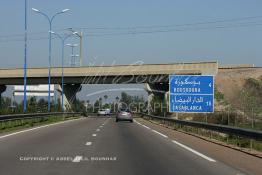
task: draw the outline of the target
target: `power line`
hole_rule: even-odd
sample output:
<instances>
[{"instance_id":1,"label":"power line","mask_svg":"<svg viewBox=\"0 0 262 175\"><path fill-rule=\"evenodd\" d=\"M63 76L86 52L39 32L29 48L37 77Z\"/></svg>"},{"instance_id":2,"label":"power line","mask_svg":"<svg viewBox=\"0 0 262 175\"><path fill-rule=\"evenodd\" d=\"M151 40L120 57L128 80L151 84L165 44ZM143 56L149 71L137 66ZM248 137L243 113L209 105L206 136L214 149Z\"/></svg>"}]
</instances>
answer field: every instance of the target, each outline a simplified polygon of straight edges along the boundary
<instances>
[{"instance_id":1,"label":"power line","mask_svg":"<svg viewBox=\"0 0 262 175\"><path fill-rule=\"evenodd\" d=\"M128 31L120 31L122 32L116 31L117 32L102 31L88 32L86 36L91 37L113 36L120 35L133 35L142 34L163 33L185 31L192 31L209 30L220 29L249 27L260 26L262 25L262 21L250 21L250 19L255 19L262 18L262 16L252 16L254 17L236 18L232 19L220 20L204 22L192 23L177 25L155 26L134 27L128 28L122 27L121 29L126 30ZM6 42L10 42L23 41L24 34L14 34L16 35L12 35L0 36L0 43ZM33 37L33 35L45 34L48 32L38 32L34 33L30 33L28 39L31 40L41 40L48 39L48 37L38 36ZM205 26L203 25L206 24L216 24L218 25ZM121 28L102 28L104 29L119 29ZM68 29L59 29L55 31L63 31ZM92 28L94 29L100 30L101 28ZM247 21L245 22L239 22L240 21ZM238 23L231 23L233 22L237 22ZM81 29L86 29L84 28L78 28ZM182 27L187 27L185 28L180 28ZM53 37L54 39L57 37ZM226 22L228 23L223 23Z\"/></svg>"},{"instance_id":2,"label":"power line","mask_svg":"<svg viewBox=\"0 0 262 175\"><path fill-rule=\"evenodd\" d=\"M192 26L199 25L214 24L219 23L232 22L243 21L255 19L262 19L262 16L250 16L248 17L236 18L220 20L210 21L201 22L191 23L182 24L164 25L159 25L145 26L127 27L96 27L94 28L90 27L86 27L78 28L76 29L91 30L123 30L138 29L142 29L157 28L161 28L178 27Z\"/></svg>"}]
</instances>

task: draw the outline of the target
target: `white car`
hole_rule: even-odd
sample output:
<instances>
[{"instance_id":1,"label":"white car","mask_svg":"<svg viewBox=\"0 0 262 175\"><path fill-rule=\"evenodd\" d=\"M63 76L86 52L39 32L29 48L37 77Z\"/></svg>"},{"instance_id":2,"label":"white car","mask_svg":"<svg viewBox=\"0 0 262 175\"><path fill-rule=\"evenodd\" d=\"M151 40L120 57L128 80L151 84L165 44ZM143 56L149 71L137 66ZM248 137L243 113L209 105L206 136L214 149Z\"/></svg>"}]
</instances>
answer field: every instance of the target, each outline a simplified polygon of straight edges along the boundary
<instances>
[{"instance_id":1,"label":"white car","mask_svg":"<svg viewBox=\"0 0 262 175\"><path fill-rule=\"evenodd\" d=\"M98 112L98 116L102 115L106 116L104 115L109 115L110 113L110 109L100 109Z\"/></svg>"}]
</instances>

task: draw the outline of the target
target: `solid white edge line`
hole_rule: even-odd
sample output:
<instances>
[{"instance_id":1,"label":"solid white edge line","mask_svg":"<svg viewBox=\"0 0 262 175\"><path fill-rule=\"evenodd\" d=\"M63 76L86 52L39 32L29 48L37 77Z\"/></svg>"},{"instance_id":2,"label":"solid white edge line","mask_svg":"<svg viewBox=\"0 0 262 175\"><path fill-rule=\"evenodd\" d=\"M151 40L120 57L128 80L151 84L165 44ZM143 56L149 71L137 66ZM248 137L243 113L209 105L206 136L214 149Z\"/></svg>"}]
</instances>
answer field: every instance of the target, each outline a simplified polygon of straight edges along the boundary
<instances>
[{"instance_id":1,"label":"solid white edge line","mask_svg":"<svg viewBox=\"0 0 262 175\"><path fill-rule=\"evenodd\" d=\"M88 142L84 145L88 146L92 145L92 142Z\"/></svg>"},{"instance_id":2,"label":"solid white edge line","mask_svg":"<svg viewBox=\"0 0 262 175\"><path fill-rule=\"evenodd\" d=\"M166 138L167 138L169 137L157 131L152 129L152 131Z\"/></svg>"},{"instance_id":3,"label":"solid white edge line","mask_svg":"<svg viewBox=\"0 0 262 175\"><path fill-rule=\"evenodd\" d=\"M134 119L134 122L140 125L142 124L140 123Z\"/></svg>"},{"instance_id":4,"label":"solid white edge line","mask_svg":"<svg viewBox=\"0 0 262 175\"><path fill-rule=\"evenodd\" d=\"M45 125L41 126L28 129L20 131L5 135L1 136L0 135L0 139L15 135L22 133L23 133L39 129L47 127L61 124L69 122L78 120L82 119L81 117L80 119L76 119L64 121L56 123Z\"/></svg>"},{"instance_id":5,"label":"solid white edge line","mask_svg":"<svg viewBox=\"0 0 262 175\"><path fill-rule=\"evenodd\" d=\"M81 161L83 157L84 156L76 156L73 160L72 162L76 163Z\"/></svg>"},{"instance_id":6,"label":"solid white edge line","mask_svg":"<svg viewBox=\"0 0 262 175\"><path fill-rule=\"evenodd\" d=\"M174 140L172 140L172 142L180 146L181 147L182 147L187 150L203 158L211 162L215 162L217 161L213 159L193 149ZM166 138L167 138L169 137L155 130L151 129L152 131ZM135 121L136 123L148 129L150 129L150 128L146 126L139 123L140 122Z\"/></svg>"},{"instance_id":7,"label":"solid white edge line","mask_svg":"<svg viewBox=\"0 0 262 175\"><path fill-rule=\"evenodd\" d=\"M217 161L213 159L195 150L189 147L178 142L174 140L172 140L172 142L180 146L181 147L182 147L187 150L205 159L211 162L215 162Z\"/></svg>"},{"instance_id":8,"label":"solid white edge line","mask_svg":"<svg viewBox=\"0 0 262 175\"><path fill-rule=\"evenodd\" d=\"M143 125L141 125L147 129L152 129L148 127L149 126Z\"/></svg>"}]
</instances>

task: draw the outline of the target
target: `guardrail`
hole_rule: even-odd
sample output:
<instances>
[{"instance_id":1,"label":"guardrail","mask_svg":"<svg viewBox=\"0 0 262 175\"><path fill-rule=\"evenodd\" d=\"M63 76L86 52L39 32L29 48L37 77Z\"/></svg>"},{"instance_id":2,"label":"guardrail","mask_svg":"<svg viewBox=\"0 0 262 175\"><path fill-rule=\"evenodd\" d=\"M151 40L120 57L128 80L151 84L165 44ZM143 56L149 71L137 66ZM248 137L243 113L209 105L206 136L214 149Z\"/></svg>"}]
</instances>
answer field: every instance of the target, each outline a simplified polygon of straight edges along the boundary
<instances>
[{"instance_id":1,"label":"guardrail","mask_svg":"<svg viewBox=\"0 0 262 175\"><path fill-rule=\"evenodd\" d=\"M43 118L55 115L58 116L78 115L79 115L83 114L79 112L54 112L50 113L37 113L21 114L16 114L4 115L0 115L0 122L10 121L13 120L28 119L39 118Z\"/></svg>"},{"instance_id":2,"label":"guardrail","mask_svg":"<svg viewBox=\"0 0 262 175\"><path fill-rule=\"evenodd\" d=\"M153 119L157 119L175 123L176 124L178 124L191 127L204 129L218 132L220 133L231 134L248 138L260 141L262 141L262 131L259 131L250 129L246 129L237 127L222 125L205 123L193 121L190 121L175 119L170 118L155 116L141 113L142 116L140 117L147 117L152 120Z\"/></svg>"}]
</instances>

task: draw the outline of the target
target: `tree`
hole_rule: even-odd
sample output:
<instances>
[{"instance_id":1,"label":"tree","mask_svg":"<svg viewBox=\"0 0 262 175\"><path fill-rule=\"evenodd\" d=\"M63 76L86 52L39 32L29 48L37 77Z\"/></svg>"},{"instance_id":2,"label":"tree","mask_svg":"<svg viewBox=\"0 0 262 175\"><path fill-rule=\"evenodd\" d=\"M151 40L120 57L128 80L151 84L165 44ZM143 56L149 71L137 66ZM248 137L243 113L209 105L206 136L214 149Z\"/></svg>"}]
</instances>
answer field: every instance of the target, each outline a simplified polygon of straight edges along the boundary
<instances>
[{"instance_id":1,"label":"tree","mask_svg":"<svg viewBox=\"0 0 262 175\"><path fill-rule=\"evenodd\" d=\"M130 105L132 101L132 97L125 92L122 92L121 94L121 98L120 102L124 104L125 106L129 106Z\"/></svg>"},{"instance_id":2,"label":"tree","mask_svg":"<svg viewBox=\"0 0 262 175\"><path fill-rule=\"evenodd\" d=\"M105 102L105 104L108 98L108 95L104 95Z\"/></svg>"},{"instance_id":3,"label":"tree","mask_svg":"<svg viewBox=\"0 0 262 175\"><path fill-rule=\"evenodd\" d=\"M115 98L117 103L119 102L119 97L118 96Z\"/></svg>"},{"instance_id":4,"label":"tree","mask_svg":"<svg viewBox=\"0 0 262 175\"><path fill-rule=\"evenodd\" d=\"M101 104L102 102L102 98L101 97L98 99Z\"/></svg>"}]
</instances>

